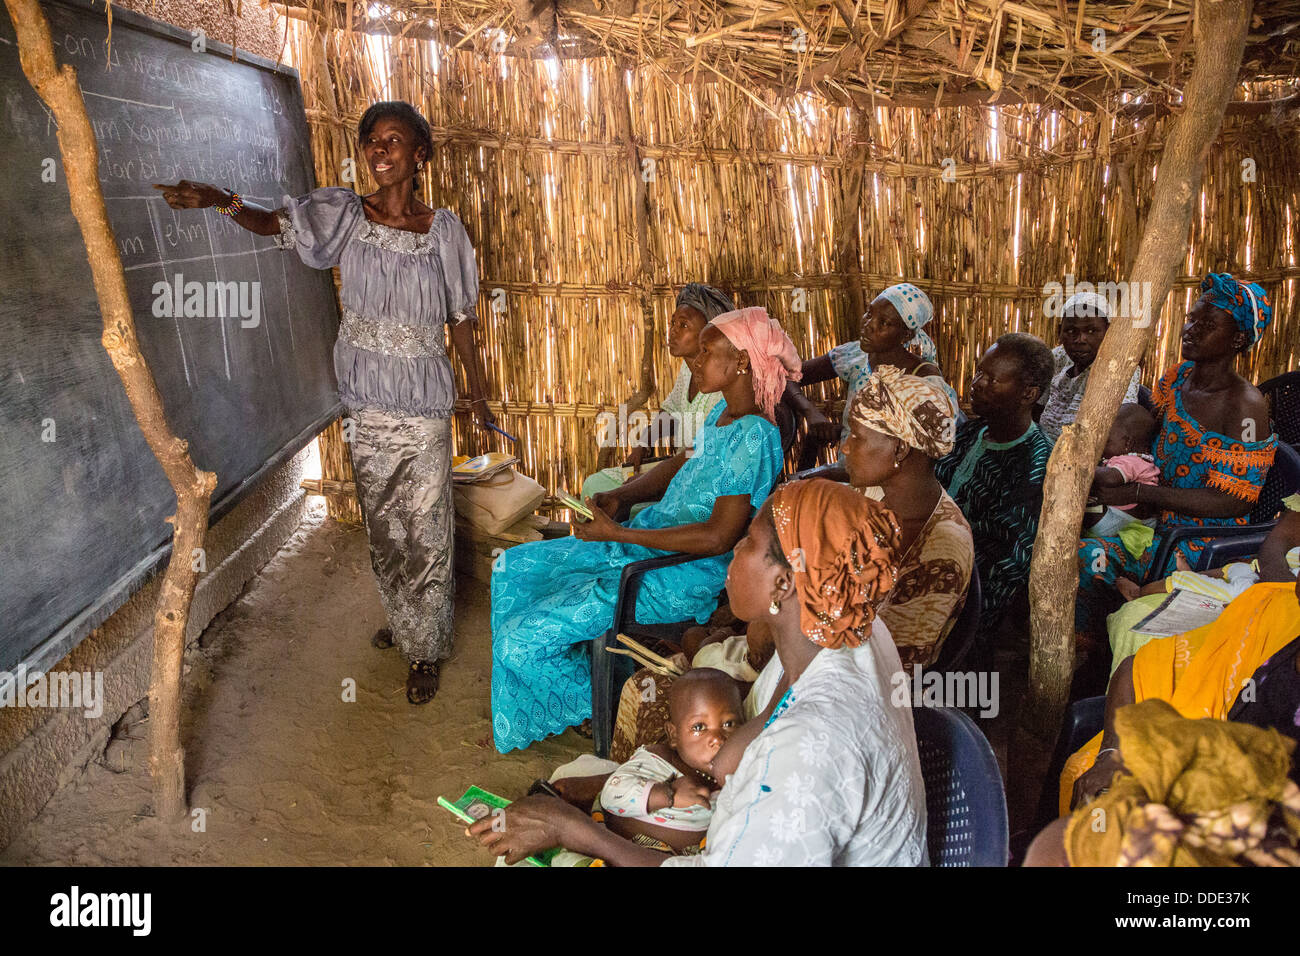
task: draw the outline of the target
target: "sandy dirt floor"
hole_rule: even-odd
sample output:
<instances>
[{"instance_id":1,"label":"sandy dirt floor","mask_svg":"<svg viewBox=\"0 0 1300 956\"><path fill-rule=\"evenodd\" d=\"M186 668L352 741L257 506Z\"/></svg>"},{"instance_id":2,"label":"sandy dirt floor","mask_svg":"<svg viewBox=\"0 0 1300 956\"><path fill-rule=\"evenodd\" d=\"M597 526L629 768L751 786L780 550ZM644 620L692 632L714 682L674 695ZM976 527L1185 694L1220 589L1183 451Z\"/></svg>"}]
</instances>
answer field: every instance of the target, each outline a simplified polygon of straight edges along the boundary
<instances>
[{"instance_id":1,"label":"sandy dirt floor","mask_svg":"<svg viewBox=\"0 0 1300 956\"><path fill-rule=\"evenodd\" d=\"M441 691L432 703L415 708L404 699L405 665L398 651L371 648L368 639L383 619L363 533L313 514L237 600L210 624L186 677L184 739L191 807L205 809L200 833L197 818L169 827L150 817L151 796L144 740L133 742L133 769L117 775L96 761L56 794L35 821L0 855L0 863L100 865L216 864L491 865L492 860L463 835L463 827L435 802L439 795L456 798L472 783L511 798L521 795L534 779L591 747L573 731L508 756L497 755L490 742L490 659L489 598L486 586L462 577L458 584L455 657L443 668ZM355 679L355 703L344 702L344 680Z\"/></svg>"}]
</instances>

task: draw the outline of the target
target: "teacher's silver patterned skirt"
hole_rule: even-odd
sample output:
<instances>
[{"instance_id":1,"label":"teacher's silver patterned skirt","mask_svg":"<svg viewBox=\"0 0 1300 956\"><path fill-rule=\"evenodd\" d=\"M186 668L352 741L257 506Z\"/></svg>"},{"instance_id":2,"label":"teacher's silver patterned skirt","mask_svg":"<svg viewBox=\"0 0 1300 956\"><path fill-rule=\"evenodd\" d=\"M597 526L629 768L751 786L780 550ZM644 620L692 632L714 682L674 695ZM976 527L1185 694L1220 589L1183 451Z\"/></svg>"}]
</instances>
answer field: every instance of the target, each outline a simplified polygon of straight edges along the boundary
<instances>
[{"instance_id":1,"label":"teacher's silver patterned skirt","mask_svg":"<svg viewBox=\"0 0 1300 956\"><path fill-rule=\"evenodd\" d=\"M451 418L395 416L372 407L350 412L357 425L351 446L353 467L368 536L372 566L394 641L407 660L443 660L451 655L453 634L453 539L454 517L450 478Z\"/></svg>"}]
</instances>

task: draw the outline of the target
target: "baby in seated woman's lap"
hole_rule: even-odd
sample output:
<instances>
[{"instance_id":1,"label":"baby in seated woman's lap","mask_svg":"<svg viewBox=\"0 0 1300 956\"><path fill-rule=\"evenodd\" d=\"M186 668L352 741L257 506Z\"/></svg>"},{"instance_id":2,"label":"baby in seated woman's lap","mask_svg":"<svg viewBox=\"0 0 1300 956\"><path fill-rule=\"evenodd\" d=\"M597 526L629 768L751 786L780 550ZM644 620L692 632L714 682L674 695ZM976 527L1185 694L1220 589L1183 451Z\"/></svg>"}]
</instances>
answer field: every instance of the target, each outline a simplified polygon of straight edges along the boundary
<instances>
[{"instance_id":1,"label":"baby in seated woman's lap","mask_svg":"<svg viewBox=\"0 0 1300 956\"><path fill-rule=\"evenodd\" d=\"M722 745L743 722L743 706L738 684L724 672L711 668L695 668L675 680L668 694L667 742L640 748L609 776L598 800L608 828L623 836L670 853L688 852L699 847L711 821L713 793L721 787L708 770Z\"/></svg>"},{"instance_id":2,"label":"baby in seated woman's lap","mask_svg":"<svg viewBox=\"0 0 1300 956\"><path fill-rule=\"evenodd\" d=\"M1159 483L1159 471L1150 452L1156 429L1156 420L1150 412L1136 404L1123 404L1119 408L1103 449L1103 460L1094 473L1093 488L1115 488L1128 483L1155 485ZM1084 517L1085 537L1115 536L1135 522L1145 521L1150 515L1150 509L1138 504L1107 506L1090 502ZM1143 549L1150 544L1151 536L1146 535Z\"/></svg>"}]
</instances>

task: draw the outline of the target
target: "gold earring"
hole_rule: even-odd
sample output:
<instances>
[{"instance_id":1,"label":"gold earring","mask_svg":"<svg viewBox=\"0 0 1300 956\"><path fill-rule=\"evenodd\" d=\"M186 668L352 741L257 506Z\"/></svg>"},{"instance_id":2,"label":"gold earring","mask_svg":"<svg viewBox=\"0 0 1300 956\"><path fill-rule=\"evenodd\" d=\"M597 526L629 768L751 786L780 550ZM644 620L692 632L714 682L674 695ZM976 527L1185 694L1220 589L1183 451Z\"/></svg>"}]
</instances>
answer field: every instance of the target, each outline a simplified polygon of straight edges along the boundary
<instances>
[{"instance_id":1,"label":"gold earring","mask_svg":"<svg viewBox=\"0 0 1300 956\"><path fill-rule=\"evenodd\" d=\"M774 598L769 605L769 614L774 616L779 614L780 610L780 605Z\"/></svg>"}]
</instances>

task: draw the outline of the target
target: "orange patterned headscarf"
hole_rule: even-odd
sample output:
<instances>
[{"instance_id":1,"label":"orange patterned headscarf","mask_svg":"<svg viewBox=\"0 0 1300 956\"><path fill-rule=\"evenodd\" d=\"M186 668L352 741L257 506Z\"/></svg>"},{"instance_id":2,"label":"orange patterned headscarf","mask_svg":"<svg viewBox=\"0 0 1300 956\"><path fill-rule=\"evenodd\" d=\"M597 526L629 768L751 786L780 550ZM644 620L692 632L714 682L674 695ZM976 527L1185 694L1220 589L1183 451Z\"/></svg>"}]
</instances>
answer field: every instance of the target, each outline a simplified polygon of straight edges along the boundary
<instances>
[{"instance_id":1,"label":"orange patterned headscarf","mask_svg":"<svg viewBox=\"0 0 1300 956\"><path fill-rule=\"evenodd\" d=\"M801 607L801 626L805 637L827 648L858 647L869 635L878 604L894 584L896 571L894 555L899 550L900 530L891 511L843 484L821 478L780 485L770 498L773 519L781 549L794 573L796 591Z\"/></svg>"}]
</instances>

